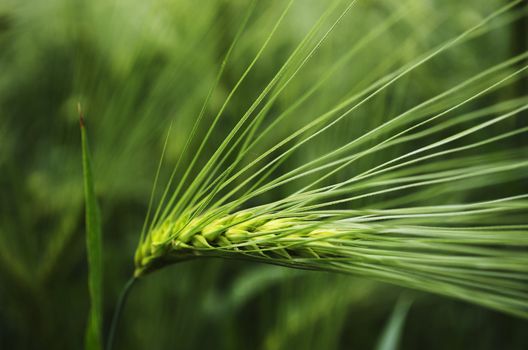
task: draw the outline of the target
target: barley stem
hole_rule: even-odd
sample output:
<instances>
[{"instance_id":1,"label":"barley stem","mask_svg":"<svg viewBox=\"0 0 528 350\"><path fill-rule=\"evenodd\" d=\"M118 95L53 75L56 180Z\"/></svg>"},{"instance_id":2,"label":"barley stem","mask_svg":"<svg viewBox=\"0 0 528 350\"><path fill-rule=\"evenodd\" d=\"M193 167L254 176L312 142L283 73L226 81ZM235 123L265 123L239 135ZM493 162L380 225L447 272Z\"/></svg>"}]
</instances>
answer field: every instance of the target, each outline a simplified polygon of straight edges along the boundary
<instances>
[{"instance_id":1,"label":"barley stem","mask_svg":"<svg viewBox=\"0 0 528 350\"><path fill-rule=\"evenodd\" d=\"M124 286L119 296L112 320L108 337L106 349L111 350L113 349L114 339L117 327L123 308L125 304L130 291L132 287L137 279L136 277L131 277Z\"/></svg>"}]
</instances>

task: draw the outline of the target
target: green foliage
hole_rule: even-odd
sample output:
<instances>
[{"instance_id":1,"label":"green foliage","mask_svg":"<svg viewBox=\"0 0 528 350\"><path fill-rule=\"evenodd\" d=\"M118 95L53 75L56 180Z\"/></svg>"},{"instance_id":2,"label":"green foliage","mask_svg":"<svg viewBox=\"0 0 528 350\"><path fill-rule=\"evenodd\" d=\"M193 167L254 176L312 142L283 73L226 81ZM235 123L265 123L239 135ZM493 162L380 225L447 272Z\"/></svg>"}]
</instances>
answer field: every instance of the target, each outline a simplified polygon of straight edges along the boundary
<instances>
[{"instance_id":1,"label":"green foliage","mask_svg":"<svg viewBox=\"0 0 528 350\"><path fill-rule=\"evenodd\" d=\"M381 337L378 342L376 349L379 350L397 350L399 346L400 339L403 332L405 320L412 302L405 297L401 297L398 301L390 318L386 325Z\"/></svg>"},{"instance_id":2,"label":"green foliage","mask_svg":"<svg viewBox=\"0 0 528 350\"><path fill-rule=\"evenodd\" d=\"M94 188L94 182L90 157L85 121L79 106L82 149L82 160L84 180L85 206L86 248L89 268L88 275L88 281L91 303L86 332L85 348L95 350L102 349L102 310L103 290L102 286L103 278L103 258L102 237L100 215Z\"/></svg>"},{"instance_id":3,"label":"green foliage","mask_svg":"<svg viewBox=\"0 0 528 350\"><path fill-rule=\"evenodd\" d=\"M95 181L93 196L101 205L100 223L104 236L104 281L100 303L101 339L114 334L115 348L316 349L374 349L400 294L408 288L430 292L415 292L412 310L407 316L399 344L406 349L525 349L527 320L511 314L526 312L527 129L526 8L521 2L436 0L319 1L167 0L0 0L0 305L0 349L82 349L91 297L85 281L93 269L86 257L82 156L75 105L80 101L87 115ZM110 330L120 290L133 273L134 252L141 235L141 246L150 247L149 238L164 227L187 226L189 235L200 236L205 225L248 211L278 219L299 218L351 236L324 238L346 253L346 264L339 263L317 240L307 239L321 250L309 260L300 260L289 230L281 229L258 243L207 241L209 246L178 247L166 263L191 259L143 276L134 287L114 329ZM306 271L270 265L261 262L341 272ZM166 243L179 241L175 231Z\"/></svg>"}]
</instances>

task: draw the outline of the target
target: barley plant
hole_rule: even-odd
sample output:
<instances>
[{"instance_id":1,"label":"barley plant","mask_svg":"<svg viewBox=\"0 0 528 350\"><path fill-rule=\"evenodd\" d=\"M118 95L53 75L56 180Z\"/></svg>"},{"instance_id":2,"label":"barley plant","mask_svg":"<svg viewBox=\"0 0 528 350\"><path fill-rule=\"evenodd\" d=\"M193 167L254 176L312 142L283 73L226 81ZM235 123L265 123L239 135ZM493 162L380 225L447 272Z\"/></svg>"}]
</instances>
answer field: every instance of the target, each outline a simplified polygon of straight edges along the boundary
<instances>
[{"instance_id":1,"label":"barley plant","mask_svg":"<svg viewBox=\"0 0 528 350\"><path fill-rule=\"evenodd\" d=\"M307 349L376 348L495 348L525 348L528 313L528 10L525 1L309 0L221 0L206 2L172 0L8 1L0 3L0 134L0 185L2 189L0 232L0 299L10 306L0 313L0 347L43 348L129 348ZM30 320L35 321L34 336L19 340ZM125 282L121 297L113 301Z\"/></svg>"},{"instance_id":2,"label":"barley plant","mask_svg":"<svg viewBox=\"0 0 528 350\"><path fill-rule=\"evenodd\" d=\"M324 10L259 94L190 179L191 172L233 95L251 70L291 7L287 4L252 61L231 90L217 113L206 123L208 127L182 176L168 184L158 206L144 230L135 258L135 277L171 263L202 256L249 259L299 268L355 273L406 286L460 298L522 316L528 316L527 272L528 268L527 193L506 190L512 182L526 180L527 148L519 147L497 151L495 144L522 134L526 129L507 120L517 118L528 108L526 96L494 101L492 96L518 81L527 68L524 53L499 62L409 107L394 112L383 108L379 118L372 110L382 103L378 97L444 52L474 40L496 26L509 22L514 14L507 11L516 4L509 4L477 20L467 29L412 57L388 72L364 68L366 84L337 99L325 96L328 105L313 112L307 123L295 122L302 109L334 77L332 73L341 67L353 66L355 54L377 37L386 33L404 16L400 7L359 40L354 41L326 67L325 74L314 79L311 89L297 92L290 105L273 107L331 36L353 25L345 19L349 12L366 10L353 2L338 2ZM340 144L320 145L313 151L308 145L323 135L335 133L334 127L349 135ZM310 151L306 160L297 164L290 161L291 154ZM267 198L266 193L282 188L291 185L278 200ZM195 122L196 128L200 127L205 114L200 113ZM405 4L405 12L416 10L412 4ZM222 63L229 64L229 52ZM283 126L293 119L291 128Z\"/></svg>"}]
</instances>

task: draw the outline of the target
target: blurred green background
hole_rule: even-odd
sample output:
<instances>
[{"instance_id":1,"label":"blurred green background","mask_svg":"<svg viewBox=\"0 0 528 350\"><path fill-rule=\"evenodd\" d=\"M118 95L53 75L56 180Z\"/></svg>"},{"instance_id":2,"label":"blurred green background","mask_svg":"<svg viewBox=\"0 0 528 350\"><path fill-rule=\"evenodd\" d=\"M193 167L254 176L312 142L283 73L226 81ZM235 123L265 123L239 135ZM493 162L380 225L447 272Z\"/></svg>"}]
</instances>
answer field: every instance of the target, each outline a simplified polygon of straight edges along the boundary
<instances>
[{"instance_id":1,"label":"blurred green background","mask_svg":"<svg viewBox=\"0 0 528 350\"><path fill-rule=\"evenodd\" d=\"M181 154L187 137L223 58L249 6L249 1L235 0L194 1L190 0L0 0L0 349L81 349L89 303L86 275L81 156L76 104L80 101L85 112L93 154L95 181L103 218L104 249L105 335L120 288L132 273L134 253L168 124L173 123L166 162L173 165ZM375 349L401 295L413 300L401 331L401 349L528 349L527 321L472 305L349 276L316 272L307 272L245 262L198 259L166 268L138 282L131 294L116 335L117 349ZM393 15L401 16L396 24L373 39L346 64L290 118L276 138L295 130L342 99L366 87L373 80L480 21L505 1L402 1L360 1L307 66L279 97L272 109L285 110L355 44ZM352 120L289 159L291 166L302 163L350 138L371 128L388 116L409 109L425 96L432 96L488 67L526 49L526 10L521 8L486 34L435 59L361 109L362 123ZM330 2L300 0L294 3L257 65L234 96L202 159L206 159L275 73ZM213 116L260 47L285 7L285 1L259 1L207 108L208 114ZM495 99L517 96L526 86L522 80ZM281 198L282 189L267 195L269 199ZM170 166L161 173L166 182ZM193 154L182 155L185 163Z\"/></svg>"}]
</instances>

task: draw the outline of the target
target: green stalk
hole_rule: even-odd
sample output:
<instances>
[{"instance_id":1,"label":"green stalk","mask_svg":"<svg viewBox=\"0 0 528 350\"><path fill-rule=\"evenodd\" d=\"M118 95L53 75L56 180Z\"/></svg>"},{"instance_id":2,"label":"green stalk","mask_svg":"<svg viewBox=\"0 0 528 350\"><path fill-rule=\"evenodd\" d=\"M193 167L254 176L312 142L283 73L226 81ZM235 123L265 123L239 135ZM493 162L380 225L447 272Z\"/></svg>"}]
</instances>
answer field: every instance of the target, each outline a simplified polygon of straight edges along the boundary
<instances>
[{"instance_id":1,"label":"green stalk","mask_svg":"<svg viewBox=\"0 0 528 350\"><path fill-rule=\"evenodd\" d=\"M128 296L131 289L137 279L138 278L132 277L127 282L124 286L120 294L112 320L106 347L107 350L112 350L113 348L114 340L118 323Z\"/></svg>"}]
</instances>

